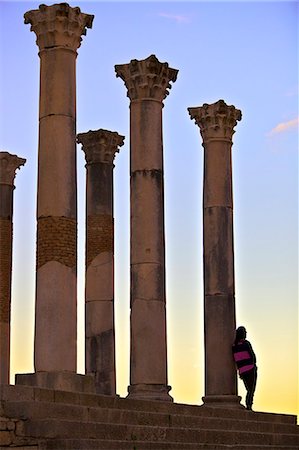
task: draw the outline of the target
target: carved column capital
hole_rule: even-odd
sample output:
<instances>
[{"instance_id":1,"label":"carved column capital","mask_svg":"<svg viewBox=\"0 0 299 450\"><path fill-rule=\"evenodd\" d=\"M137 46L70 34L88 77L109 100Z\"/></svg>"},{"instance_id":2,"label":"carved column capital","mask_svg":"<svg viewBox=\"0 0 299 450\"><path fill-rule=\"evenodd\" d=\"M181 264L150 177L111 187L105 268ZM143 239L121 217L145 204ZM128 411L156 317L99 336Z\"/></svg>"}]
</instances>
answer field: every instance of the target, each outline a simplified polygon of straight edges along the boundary
<instances>
[{"instance_id":1,"label":"carved column capital","mask_svg":"<svg viewBox=\"0 0 299 450\"><path fill-rule=\"evenodd\" d=\"M124 82L128 91L127 95L131 101L137 100L152 99L162 102L165 97L169 94L168 89L171 89L170 81L175 82L177 78L178 70L170 68L167 62L163 63L159 62L155 55L152 55L143 60L131 60L129 64L117 65L115 66L116 76L121 78Z\"/></svg>"},{"instance_id":2,"label":"carved column capital","mask_svg":"<svg viewBox=\"0 0 299 450\"><path fill-rule=\"evenodd\" d=\"M191 119L194 119L196 124L199 126L204 143L211 140L222 140L231 141L234 133L234 128L241 119L242 115L240 110L236 109L233 105L229 106L222 99L217 102L212 104L204 104L200 107L192 107L188 108Z\"/></svg>"},{"instance_id":3,"label":"carved column capital","mask_svg":"<svg viewBox=\"0 0 299 450\"><path fill-rule=\"evenodd\" d=\"M75 52L80 47L82 38L81 35L86 35L86 28L91 28L94 16L92 15L81 13L80 7L70 7L66 2L49 6L43 4L39 6L39 9L29 11L24 14L25 24L31 23L31 31L34 31L37 37L36 43L39 47L40 51L46 49L56 47L63 47L71 50Z\"/></svg>"},{"instance_id":4,"label":"carved column capital","mask_svg":"<svg viewBox=\"0 0 299 450\"><path fill-rule=\"evenodd\" d=\"M13 155L7 152L0 152L0 185L2 184L14 186L14 179L16 174L16 170L26 163L26 159L20 158L16 155Z\"/></svg>"},{"instance_id":5,"label":"carved column capital","mask_svg":"<svg viewBox=\"0 0 299 450\"><path fill-rule=\"evenodd\" d=\"M100 163L104 163L113 164L114 159L116 152L119 152L119 147L123 146L125 137L120 135L116 132L100 129L99 130L86 132L87 133L81 133L77 135L77 142L82 144L82 149L85 153L85 156L87 164Z\"/></svg>"}]
</instances>

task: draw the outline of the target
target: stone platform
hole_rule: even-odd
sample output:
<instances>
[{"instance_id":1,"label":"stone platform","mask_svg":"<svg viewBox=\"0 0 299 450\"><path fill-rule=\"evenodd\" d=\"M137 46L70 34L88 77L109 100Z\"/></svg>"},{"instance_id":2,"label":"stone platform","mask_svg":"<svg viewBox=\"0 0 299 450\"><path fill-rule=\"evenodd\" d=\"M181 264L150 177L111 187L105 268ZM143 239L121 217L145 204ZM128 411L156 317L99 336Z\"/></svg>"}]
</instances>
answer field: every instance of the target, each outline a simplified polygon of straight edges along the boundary
<instances>
[{"instance_id":1,"label":"stone platform","mask_svg":"<svg viewBox=\"0 0 299 450\"><path fill-rule=\"evenodd\" d=\"M0 389L0 449L15 448L26 450L87 450L92 449L113 450L183 450L187 449L226 450L230 449L239 450L299 450L299 428L296 424L296 416L269 413L251 412L242 409L238 410L186 405L166 402L136 400L85 393L78 393L24 386L2 385Z\"/></svg>"}]
</instances>

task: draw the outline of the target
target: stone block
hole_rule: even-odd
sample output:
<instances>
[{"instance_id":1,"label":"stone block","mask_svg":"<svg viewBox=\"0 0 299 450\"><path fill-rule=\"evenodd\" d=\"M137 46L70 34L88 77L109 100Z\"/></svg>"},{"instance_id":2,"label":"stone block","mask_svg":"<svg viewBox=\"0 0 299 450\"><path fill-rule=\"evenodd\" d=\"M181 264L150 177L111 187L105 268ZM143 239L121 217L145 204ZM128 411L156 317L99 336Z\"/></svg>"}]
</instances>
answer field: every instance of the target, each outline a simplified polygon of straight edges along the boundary
<instances>
[{"instance_id":1,"label":"stone block","mask_svg":"<svg viewBox=\"0 0 299 450\"><path fill-rule=\"evenodd\" d=\"M112 301L114 297L114 278L113 253L104 251L98 254L92 261L87 268L86 273L86 302L95 301Z\"/></svg>"},{"instance_id":2,"label":"stone block","mask_svg":"<svg viewBox=\"0 0 299 450\"><path fill-rule=\"evenodd\" d=\"M141 263L137 264L131 264L131 283L132 291L137 298L141 300L152 301L159 301L165 303L165 280L164 267L159 263ZM136 300L132 297L132 303Z\"/></svg>"},{"instance_id":3,"label":"stone block","mask_svg":"<svg viewBox=\"0 0 299 450\"><path fill-rule=\"evenodd\" d=\"M163 174L158 171L145 171L133 172L131 179L131 234L134 238L131 244L131 264L148 263L157 263L164 266L164 221Z\"/></svg>"},{"instance_id":4,"label":"stone block","mask_svg":"<svg viewBox=\"0 0 299 450\"><path fill-rule=\"evenodd\" d=\"M158 385L167 385L166 350L166 317L165 304L160 301L144 301L138 298L134 300L131 312L131 346L132 350L131 369L131 385L143 384Z\"/></svg>"},{"instance_id":5,"label":"stone block","mask_svg":"<svg viewBox=\"0 0 299 450\"><path fill-rule=\"evenodd\" d=\"M0 441L1 445L6 446L10 445L12 442L12 437L9 431L2 431L1 429L0 434Z\"/></svg>"},{"instance_id":6,"label":"stone block","mask_svg":"<svg viewBox=\"0 0 299 450\"><path fill-rule=\"evenodd\" d=\"M63 371L76 372L77 362L77 346L76 299L77 295L76 284L76 270L55 261L51 261L39 268L37 272L37 288L36 317L37 315L35 334L35 367L37 372L61 372ZM47 385L35 385L42 387L51 387Z\"/></svg>"},{"instance_id":7,"label":"stone block","mask_svg":"<svg viewBox=\"0 0 299 450\"><path fill-rule=\"evenodd\" d=\"M78 392L94 392L94 380L92 376L86 375L80 375L75 373L65 372L38 372L30 374L22 374L16 375L16 384L34 386L42 387L50 389L54 389L59 391L67 391L65 394L67 395L69 390L70 394ZM56 402L57 391L53 394Z\"/></svg>"},{"instance_id":8,"label":"stone block","mask_svg":"<svg viewBox=\"0 0 299 450\"><path fill-rule=\"evenodd\" d=\"M67 116L47 116L40 120L39 155L39 165L37 209L37 213L38 217L46 217L50 216L76 218L76 145L75 140L76 136L75 125L75 120Z\"/></svg>"},{"instance_id":9,"label":"stone block","mask_svg":"<svg viewBox=\"0 0 299 450\"><path fill-rule=\"evenodd\" d=\"M131 128L130 138L131 156L131 171L134 172L138 170L163 170L162 133L162 103L153 101L141 101L143 102L131 103L130 108L130 121L135 124Z\"/></svg>"}]
</instances>

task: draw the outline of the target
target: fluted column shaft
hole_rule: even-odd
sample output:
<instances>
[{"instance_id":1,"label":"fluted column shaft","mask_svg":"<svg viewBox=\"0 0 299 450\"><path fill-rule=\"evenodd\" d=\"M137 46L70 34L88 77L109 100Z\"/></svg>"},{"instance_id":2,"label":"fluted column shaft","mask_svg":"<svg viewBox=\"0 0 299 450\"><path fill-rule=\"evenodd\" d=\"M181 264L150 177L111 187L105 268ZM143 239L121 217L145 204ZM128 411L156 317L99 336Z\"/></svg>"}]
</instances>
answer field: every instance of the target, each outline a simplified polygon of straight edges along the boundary
<instances>
[{"instance_id":1,"label":"fluted column shaft","mask_svg":"<svg viewBox=\"0 0 299 450\"><path fill-rule=\"evenodd\" d=\"M232 356L232 346L235 329L234 247L233 242L233 206L231 153L233 128L241 118L241 112L233 106L228 106L221 100L216 103L196 108L188 108L191 117L199 127L203 138L204 156L203 226L204 240L204 297L205 339L205 403L225 402L238 405L239 400L237 393L236 373Z\"/></svg>"},{"instance_id":2,"label":"fluted column shaft","mask_svg":"<svg viewBox=\"0 0 299 450\"><path fill-rule=\"evenodd\" d=\"M25 15L25 23L31 23L31 30L37 34L37 44L40 50L40 90L37 215L37 267L36 290L35 344L34 364L36 372L76 372L77 346L77 191L76 166L76 51L80 45L81 35L86 33L86 27L91 28L93 16L81 13L80 8L72 8L66 3L49 6L41 5L38 10L29 11Z\"/></svg>"},{"instance_id":3,"label":"fluted column shaft","mask_svg":"<svg viewBox=\"0 0 299 450\"><path fill-rule=\"evenodd\" d=\"M168 92L169 82L176 80L177 70L169 68L167 63L160 63L154 55L142 61L133 60L129 64L116 66L116 72L125 82L130 100L130 187L131 209L131 348L129 396L133 398L155 399L170 401L167 371L166 318L165 273L164 205L164 185L162 131L162 103Z\"/></svg>"},{"instance_id":4,"label":"fluted column shaft","mask_svg":"<svg viewBox=\"0 0 299 450\"><path fill-rule=\"evenodd\" d=\"M86 330L85 351L86 373L94 375L97 394L116 395L115 346L114 311L114 230L113 207L113 163L115 154L123 144L124 137L115 132L104 130L98 130L79 134L77 140L81 144L85 153L87 174L86 185L86 257L85 316Z\"/></svg>"},{"instance_id":5,"label":"fluted column shaft","mask_svg":"<svg viewBox=\"0 0 299 450\"><path fill-rule=\"evenodd\" d=\"M11 311L11 287L12 265L12 249L13 227L13 201L14 181L16 170L25 164L26 160L10 154L7 152L0 152L0 384L9 384L10 370L10 333Z\"/></svg>"}]
</instances>

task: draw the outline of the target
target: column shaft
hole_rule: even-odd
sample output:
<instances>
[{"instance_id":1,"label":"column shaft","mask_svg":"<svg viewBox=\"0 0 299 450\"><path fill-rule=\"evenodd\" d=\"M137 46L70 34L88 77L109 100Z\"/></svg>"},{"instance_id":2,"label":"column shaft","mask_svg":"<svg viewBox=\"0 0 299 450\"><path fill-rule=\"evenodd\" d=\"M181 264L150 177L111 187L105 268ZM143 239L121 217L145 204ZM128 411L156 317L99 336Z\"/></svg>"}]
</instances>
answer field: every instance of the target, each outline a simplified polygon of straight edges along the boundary
<instances>
[{"instance_id":1,"label":"column shaft","mask_svg":"<svg viewBox=\"0 0 299 450\"><path fill-rule=\"evenodd\" d=\"M77 357L77 190L76 167L76 57L82 34L86 34L86 27L91 28L93 16L82 13L79 8L72 8L65 3L50 6L40 5L38 10L28 11L25 15L25 23L31 23L31 30L36 33L40 59L39 149L38 160L37 229L37 265L36 288L35 344L34 363L36 372L69 373L76 373Z\"/></svg>"},{"instance_id":2,"label":"column shaft","mask_svg":"<svg viewBox=\"0 0 299 450\"><path fill-rule=\"evenodd\" d=\"M40 108L38 177L37 235L36 319L35 332L35 371L67 371L76 372L77 356L77 193L76 166L76 150L75 69L76 53L68 49L54 48L41 51Z\"/></svg>"},{"instance_id":3,"label":"column shaft","mask_svg":"<svg viewBox=\"0 0 299 450\"><path fill-rule=\"evenodd\" d=\"M10 154L6 152L0 152L0 384L9 384L10 370L10 334L11 312L11 296L12 264L13 214L13 197L14 185L13 181L15 176L16 169L25 164L26 160Z\"/></svg>"},{"instance_id":4,"label":"column shaft","mask_svg":"<svg viewBox=\"0 0 299 450\"><path fill-rule=\"evenodd\" d=\"M165 303L165 256L164 233L164 196L163 173L162 130L162 103L151 100L143 100L131 103L130 110L131 144L131 276L131 379L130 392L134 393L134 387L140 385L150 385L167 386L166 314Z\"/></svg>"},{"instance_id":5,"label":"column shaft","mask_svg":"<svg viewBox=\"0 0 299 450\"><path fill-rule=\"evenodd\" d=\"M113 162L115 154L118 150L118 146L122 146L124 137L115 132L100 129L79 134L77 140L82 145L86 158L87 179L86 184L86 289L85 293L86 323L86 373L95 376L96 393L107 395L116 395L115 346L114 319L114 230L113 207Z\"/></svg>"},{"instance_id":6,"label":"column shaft","mask_svg":"<svg viewBox=\"0 0 299 450\"><path fill-rule=\"evenodd\" d=\"M232 106L228 106L221 100L217 103L196 108L188 108L191 117L199 127L203 138L204 156L203 226L204 255L204 312L205 334L205 393L204 402L212 406L215 405L238 406L240 399L237 395L237 385L236 374L232 354L232 346L235 330L235 302L234 269L233 218L232 171L231 153L233 129L237 122L241 117L241 112Z\"/></svg>"},{"instance_id":7,"label":"column shaft","mask_svg":"<svg viewBox=\"0 0 299 450\"><path fill-rule=\"evenodd\" d=\"M87 228L86 241L87 245L86 254L86 373L95 374L96 392L107 395L115 395L116 391L115 358L114 313L114 252L113 199L112 195L113 189L113 166L102 163L87 165L87 206L86 222Z\"/></svg>"},{"instance_id":8,"label":"column shaft","mask_svg":"<svg viewBox=\"0 0 299 450\"><path fill-rule=\"evenodd\" d=\"M162 115L163 99L167 96L171 81L175 81L178 71L169 67L167 63L161 63L152 55L143 61L132 60L129 64L115 66L117 75L123 79L128 90L128 95L131 101L130 108L130 138L131 174L130 185L131 207L131 349L129 397L136 398L172 401L169 391L167 369L166 308L165 283L164 196L163 152L162 133Z\"/></svg>"}]
</instances>

